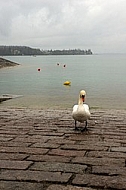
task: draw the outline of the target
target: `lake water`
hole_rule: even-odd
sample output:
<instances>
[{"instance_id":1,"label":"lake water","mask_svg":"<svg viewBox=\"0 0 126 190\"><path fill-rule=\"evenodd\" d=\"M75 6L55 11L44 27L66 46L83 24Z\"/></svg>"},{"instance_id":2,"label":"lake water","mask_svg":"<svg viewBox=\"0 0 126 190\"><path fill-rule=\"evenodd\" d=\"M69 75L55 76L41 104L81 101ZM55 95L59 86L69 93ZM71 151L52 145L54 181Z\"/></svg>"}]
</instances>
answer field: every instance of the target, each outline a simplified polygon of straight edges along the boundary
<instances>
[{"instance_id":1,"label":"lake water","mask_svg":"<svg viewBox=\"0 0 126 190\"><path fill-rule=\"evenodd\" d=\"M8 94L23 95L22 97L3 102L0 105L0 107L17 107L40 108L72 108L74 104L78 103L78 95L80 90L83 89L87 91L86 102L90 107L97 108L107 108L126 109L126 55L118 55L86 55L82 56L76 55L71 56L67 55L55 56L11 56L3 57L6 58L22 65L14 67L0 69L0 95L4 94ZM63 83L67 80L71 81L71 86L64 86ZM39 67L41 70L37 71ZM59 63L59 66L56 64Z\"/></svg>"}]
</instances>

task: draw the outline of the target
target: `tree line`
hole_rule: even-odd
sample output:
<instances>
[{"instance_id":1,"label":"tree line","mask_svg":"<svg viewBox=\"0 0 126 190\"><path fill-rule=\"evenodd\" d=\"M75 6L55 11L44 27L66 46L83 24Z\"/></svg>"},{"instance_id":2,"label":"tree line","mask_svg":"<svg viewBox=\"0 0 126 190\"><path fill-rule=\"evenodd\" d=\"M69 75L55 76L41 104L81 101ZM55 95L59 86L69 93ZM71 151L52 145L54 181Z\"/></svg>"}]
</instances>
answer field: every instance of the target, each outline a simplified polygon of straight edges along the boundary
<instances>
[{"instance_id":1,"label":"tree line","mask_svg":"<svg viewBox=\"0 0 126 190\"><path fill-rule=\"evenodd\" d=\"M29 47L25 46L0 46L0 56L6 56L27 55L34 55L32 56L37 55L89 55L93 54L91 50L92 49L85 50L77 49L61 50L42 50Z\"/></svg>"}]
</instances>

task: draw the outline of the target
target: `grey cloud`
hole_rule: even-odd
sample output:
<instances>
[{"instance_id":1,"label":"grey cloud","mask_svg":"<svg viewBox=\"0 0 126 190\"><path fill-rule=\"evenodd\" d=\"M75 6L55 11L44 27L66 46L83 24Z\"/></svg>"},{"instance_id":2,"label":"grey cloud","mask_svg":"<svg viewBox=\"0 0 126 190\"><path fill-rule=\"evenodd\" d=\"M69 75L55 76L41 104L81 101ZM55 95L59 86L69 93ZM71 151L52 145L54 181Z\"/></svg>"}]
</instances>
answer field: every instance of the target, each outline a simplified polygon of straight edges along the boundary
<instances>
[{"instance_id":1,"label":"grey cloud","mask_svg":"<svg viewBox=\"0 0 126 190\"><path fill-rule=\"evenodd\" d=\"M0 18L0 41L6 45L26 45L40 48L44 49L48 48L48 49L81 48L83 49L90 48L95 52L120 52L124 51L125 47L126 34L126 15L125 11L126 5L126 1L122 0L105 0L96 0L98 1L90 0L35 0L9 0L6 4L5 0L1 0L1 5L0 9L1 13Z\"/></svg>"}]
</instances>

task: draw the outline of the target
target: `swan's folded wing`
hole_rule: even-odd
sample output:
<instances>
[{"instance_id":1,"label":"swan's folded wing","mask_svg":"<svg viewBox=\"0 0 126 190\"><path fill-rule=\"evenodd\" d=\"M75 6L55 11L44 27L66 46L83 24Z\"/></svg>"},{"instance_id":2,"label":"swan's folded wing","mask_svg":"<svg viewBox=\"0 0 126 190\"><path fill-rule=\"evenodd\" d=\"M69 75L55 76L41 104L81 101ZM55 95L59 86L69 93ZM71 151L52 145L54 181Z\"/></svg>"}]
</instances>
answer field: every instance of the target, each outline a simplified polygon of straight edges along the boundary
<instances>
[{"instance_id":1,"label":"swan's folded wing","mask_svg":"<svg viewBox=\"0 0 126 190\"><path fill-rule=\"evenodd\" d=\"M83 105L85 109L85 110L89 110L89 106L88 105L84 103Z\"/></svg>"},{"instance_id":2,"label":"swan's folded wing","mask_svg":"<svg viewBox=\"0 0 126 190\"><path fill-rule=\"evenodd\" d=\"M85 110L89 118L90 118L90 114L91 115L89 110L89 106L87 104L83 104Z\"/></svg>"},{"instance_id":3,"label":"swan's folded wing","mask_svg":"<svg viewBox=\"0 0 126 190\"><path fill-rule=\"evenodd\" d=\"M73 112L77 111L78 107L78 105L74 105L73 108Z\"/></svg>"}]
</instances>

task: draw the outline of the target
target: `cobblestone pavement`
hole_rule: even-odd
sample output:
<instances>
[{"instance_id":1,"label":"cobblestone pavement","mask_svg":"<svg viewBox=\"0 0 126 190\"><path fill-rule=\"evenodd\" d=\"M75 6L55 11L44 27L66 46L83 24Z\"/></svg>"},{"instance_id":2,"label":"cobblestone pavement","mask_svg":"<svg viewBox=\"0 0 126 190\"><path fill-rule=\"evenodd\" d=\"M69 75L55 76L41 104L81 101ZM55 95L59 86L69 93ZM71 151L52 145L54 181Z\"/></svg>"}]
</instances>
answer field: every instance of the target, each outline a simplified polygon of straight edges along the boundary
<instances>
[{"instance_id":1,"label":"cobblestone pavement","mask_svg":"<svg viewBox=\"0 0 126 190\"><path fill-rule=\"evenodd\" d=\"M26 109L2 109L0 111L0 190L64 190L99 190L103 189L110 190L121 189L126 189L126 110L91 110L91 118L88 123L88 127L89 131L84 133L74 131L74 122L71 116L71 110L48 110Z\"/></svg>"}]
</instances>

